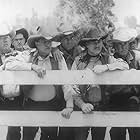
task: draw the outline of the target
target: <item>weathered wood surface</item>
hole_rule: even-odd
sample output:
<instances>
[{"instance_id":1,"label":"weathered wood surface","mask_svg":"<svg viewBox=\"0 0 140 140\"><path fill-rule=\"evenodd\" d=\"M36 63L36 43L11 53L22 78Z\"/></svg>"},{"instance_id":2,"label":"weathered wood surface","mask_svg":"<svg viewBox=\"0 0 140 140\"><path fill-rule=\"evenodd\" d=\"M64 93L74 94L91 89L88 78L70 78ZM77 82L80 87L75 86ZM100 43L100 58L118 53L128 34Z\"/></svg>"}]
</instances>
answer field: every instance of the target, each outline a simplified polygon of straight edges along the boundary
<instances>
[{"instance_id":1,"label":"weathered wood surface","mask_svg":"<svg viewBox=\"0 0 140 140\"><path fill-rule=\"evenodd\" d=\"M54 84L58 85L65 84L98 84L102 85L103 84L108 85L113 84L111 85L118 84L140 84L140 71L138 70L121 71L107 72L106 72L102 74L96 74L89 70L70 71L64 71L57 70L53 71L48 71L46 72L46 76L42 79L38 77L36 73L32 71L0 71L0 84L13 84L28 85L48 84Z\"/></svg>"},{"instance_id":2,"label":"weathered wood surface","mask_svg":"<svg viewBox=\"0 0 140 140\"><path fill-rule=\"evenodd\" d=\"M68 126L73 127L80 126L78 127L89 126L104 126L127 127L140 127L140 112L94 112L90 114L83 114L81 111L77 112L73 112L71 117L70 119L66 119L61 116L61 112L41 111L0 111L0 125L7 126L7 125L10 126Z\"/></svg>"}]
</instances>

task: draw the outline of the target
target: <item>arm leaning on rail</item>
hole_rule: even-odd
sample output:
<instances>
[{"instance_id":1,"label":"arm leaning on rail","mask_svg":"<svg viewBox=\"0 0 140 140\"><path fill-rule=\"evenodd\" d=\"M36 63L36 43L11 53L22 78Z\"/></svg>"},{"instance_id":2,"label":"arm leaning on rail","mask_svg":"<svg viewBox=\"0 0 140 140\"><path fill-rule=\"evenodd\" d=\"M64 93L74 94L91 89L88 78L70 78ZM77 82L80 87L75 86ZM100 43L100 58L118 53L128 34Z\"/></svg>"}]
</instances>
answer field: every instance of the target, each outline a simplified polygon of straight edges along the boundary
<instances>
[{"instance_id":1,"label":"arm leaning on rail","mask_svg":"<svg viewBox=\"0 0 140 140\"><path fill-rule=\"evenodd\" d=\"M39 66L35 64L32 64L30 60L31 60L31 57L29 52L23 52L23 53L18 55L15 57L10 57L7 59L6 60L4 66L6 70L13 70L22 71L27 70L31 71L32 70L36 72L41 79L46 73L46 70ZM74 91L75 92L71 86L72 85L62 85L63 93L64 91L64 96L66 103L66 107L62 112L62 116L67 117L65 118L69 118L73 110L73 99L72 95ZM58 66L60 70L68 70L66 63L63 57L58 63Z\"/></svg>"},{"instance_id":2,"label":"arm leaning on rail","mask_svg":"<svg viewBox=\"0 0 140 140\"><path fill-rule=\"evenodd\" d=\"M108 64L104 65L97 65L92 69L93 71L94 72L98 74L102 73L109 70L109 71L120 70L129 70L129 64L128 66L127 61L126 63L123 59L119 58L117 59L113 57L115 56L110 56L108 62Z\"/></svg>"},{"instance_id":3,"label":"arm leaning on rail","mask_svg":"<svg viewBox=\"0 0 140 140\"><path fill-rule=\"evenodd\" d=\"M127 70L129 69L129 65L123 60L119 58L120 59L116 59L112 56L110 56L108 60L108 64L104 65L97 65L92 69L93 71L94 72L98 74L99 74L106 71L122 70ZM75 85L73 86L74 88L77 92L74 96L74 101L76 105L80 108L81 108L84 113L87 113L93 110L94 108L94 106L93 105L89 103L85 103L82 98L82 96L80 92L79 87L78 85ZM78 57L77 57L74 62L72 68L72 70L76 70L78 69L79 59ZM95 86L97 86L96 84Z\"/></svg>"}]
</instances>

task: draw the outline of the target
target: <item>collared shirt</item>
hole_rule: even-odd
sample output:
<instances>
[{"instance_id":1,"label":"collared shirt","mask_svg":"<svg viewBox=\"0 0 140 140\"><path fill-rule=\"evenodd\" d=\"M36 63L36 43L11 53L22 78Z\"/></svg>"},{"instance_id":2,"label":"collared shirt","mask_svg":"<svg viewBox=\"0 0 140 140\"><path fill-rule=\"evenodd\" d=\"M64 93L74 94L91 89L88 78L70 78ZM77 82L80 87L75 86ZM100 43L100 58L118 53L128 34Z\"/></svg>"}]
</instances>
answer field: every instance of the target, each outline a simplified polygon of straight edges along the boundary
<instances>
[{"instance_id":1,"label":"collared shirt","mask_svg":"<svg viewBox=\"0 0 140 140\"><path fill-rule=\"evenodd\" d=\"M102 65L102 63L100 59L100 56L91 58L88 64L85 63L80 61L80 57L82 56L77 56L72 66L72 70L82 70L88 68L92 70L96 65ZM129 67L127 63L123 60L119 58L117 59L112 56L109 56L108 61L108 67L110 71L118 69L122 70L126 70L130 68ZM74 85L73 87L77 92L78 93L74 95L75 104L80 108L81 108L84 103L82 92L81 93L78 85ZM96 99L93 99L95 103L101 101L101 91L99 86L97 85L89 85L89 87L93 88L95 95L91 95L94 93L92 92L90 96L91 97ZM88 101L89 103L91 99L88 99Z\"/></svg>"},{"instance_id":2,"label":"collared shirt","mask_svg":"<svg viewBox=\"0 0 140 140\"><path fill-rule=\"evenodd\" d=\"M31 56L31 53L29 51L25 51L20 54L14 57L10 57L6 60L5 67L6 70L18 70L22 71L27 70L25 71L29 70L30 72L31 68L32 62L30 61L32 56L33 58L37 53L38 52L34 52L34 55ZM44 59L42 59L42 58L38 56L38 65L45 67L47 70L51 70L52 69L51 67L50 58L52 55L50 54L49 56ZM71 98L74 91L72 87L69 85L63 85L62 88L63 88L64 96L66 101L70 98ZM62 60L58 62L59 71L60 70L68 70L64 57ZM42 95L42 98L38 96L38 101L39 100L45 100L45 97L44 99ZM37 100L37 99L35 96L36 100Z\"/></svg>"}]
</instances>

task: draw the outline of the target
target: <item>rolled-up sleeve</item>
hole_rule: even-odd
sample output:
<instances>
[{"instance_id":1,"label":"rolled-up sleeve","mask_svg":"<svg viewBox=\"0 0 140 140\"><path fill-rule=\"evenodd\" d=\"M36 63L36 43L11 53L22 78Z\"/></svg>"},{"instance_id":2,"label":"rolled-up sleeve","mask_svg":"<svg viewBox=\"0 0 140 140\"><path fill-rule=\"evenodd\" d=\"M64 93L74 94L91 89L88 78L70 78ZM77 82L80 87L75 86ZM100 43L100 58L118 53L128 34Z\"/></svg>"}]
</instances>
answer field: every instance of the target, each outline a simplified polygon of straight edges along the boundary
<instances>
[{"instance_id":1,"label":"rolled-up sleeve","mask_svg":"<svg viewBox=\"0 0 140 140\"><path fill-rule=\"evenodd\" d=\"M62 88L64 93L64 97L67 102L70 98L72 98L73 94L75 94L75 91L72 87L72 85L66 84L61 86L63 87ZM59 66L58 64L60 70L66 70L67 71L68 70L67 65L64 58L62 60L58 62Z\"/></svg>"},{"instance_id":2,"label":"rolled-up sleeve","mask_svg":"<svg viewBox=\"0 0 140 140\"><path fill-rule=\"evenodd\" d=\"M109 62L108 67L110 71L117 70L117 69L120 70L129 70L129 66L127 62L120 58L116 59L116 58L113 57L115 56L110 56L109 58Z\"/></svg>"},{"instance_id":3,"label":"rolled-up sleeve","mask_svg":"<svg viewBox=\"0 0 140 140\"><path fill-rule=\"evenodd\" d=\"M14 57L12 56L6 59L4 65L5 70L23 70L21 71L28 70L26 71L31 70L31 67L32 63L29 62L30 58L30 55L27 53L22 53L24 54L20 54Z\"/></svg>"},{"instance_id":4,"label":"rolled-up sleeve","mask_svg":"<svg viewBox=\"0 0 140 140\"><path fill-rule=\"evenodd\" d=\"M79 85L72 85L74 90L75 90L75 94L73 94L73 97L75 105L77 105L80 109L84 103L83 99L82 98L81 91L80 93ZM71 70L77 70L77 64L79 60L79 57L76 57L75 61L73 63Z\"/></svg>"}]
</instances>

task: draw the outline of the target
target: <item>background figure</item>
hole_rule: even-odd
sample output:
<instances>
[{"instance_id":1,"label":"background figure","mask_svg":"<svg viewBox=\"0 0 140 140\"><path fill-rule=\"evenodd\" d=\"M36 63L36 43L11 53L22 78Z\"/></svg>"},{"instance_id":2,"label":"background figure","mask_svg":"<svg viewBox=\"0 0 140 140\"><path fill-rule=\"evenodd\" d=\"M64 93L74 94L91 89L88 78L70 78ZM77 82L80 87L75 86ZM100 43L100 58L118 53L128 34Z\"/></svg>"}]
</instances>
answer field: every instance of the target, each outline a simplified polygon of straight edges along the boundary
<instances>
[{"instance_id":1,"label":"background figure","mask_svg":"<svg viewBox=\"0 0 140 140\"><path fill-rule=\"evenodd\" d=\"M56 41L61 42L60 47L59 45L59 50L62 52L67 64L69 70L70 68L71 70L71 67L74 61L76 56L77 56L81 53L84 48L82 48L82 47L78 45L79 41L85 36L89 29L87 28L81 28L75 31L71 30L73 31L67 31L55 36L54 36L53 40Z\"/></svg>"},{"instance_id":2,"label":"background figure","mask_svg":"<svg viewBox=\"0 0 140 140\"><path fill-rule=\"evenodd\" d=\"M69 70L70 70L72 65L74 61L76 56L77 56L81 53L84 48L83 48L79 45L79 41L83 38L88 31L88 28L81 28L78 30L74 30L76 31L70 30L72 31L66 31L62 33L55 36L54 36L53 40L56 41L62 42L61 43L58 47L61 52L62 52L66 62ZM74 131L73 133L74 128L72 127L60 127L60 129L59 130L61 135L60 138L64 140L66 139L69 140L73 140L74 138ZM63 133L60 132L62 131Z\"/></svg>"},{"instance_id":3,"label":"background figure","mask_svg":"<svg viewBox=\"0 0 140 140\"><path fill-rule=\"evenodd\" d=\"M3 110L21 110L22 108L22 96L20 94L20 90L19 86L9 85L4 85L0 86L0 94L1 98L0 103L0 109ZM3 69L3 63L5 63L5 59L9 57L13 53L13 49L11 47L12 39L13 39L15 35L14 32L10 32L6 26L5 24L5 28L4 26L1 31L3 31L4 31L3 33L1 32L0 39L0 61L1 69ZM12 131L11 132L11 136L6 138L8 140L20 140L20 128L18 127L13 127ZM8 128L10 128L9 126Z\"/></svg>"},{"instance_id":4,"label":"background figure","mask_svg":"<svg viewBox=\"0 0 140 140\"><path fill-rule=\"evenodd\" d=\"M21 52L27 49L27 47L25 47L25 45L29 36L28 33L28 31L26 29L22 28L18 30L16 30L16 34L14 38L12 44L12 48L16 51L13 52L18 52L17 51ZM9 125L8 130L8 131L6 139L9 140L20 140L21 131L20 127L10 127ZM17 101L17 103L20 102L20 110L22 110L23 103L23 99L24 99L23 95L19 95L21 96L17 98L16 99L15 103L14 103L14 101L11 102L11 104L17 104L16 103ZM18 103L17 105L17 110L18 108ZM12 53L14 54L12 51L11 55ZM11 106L10 104L8 105ZM15 108L16 110L16 107Z\"/></svg>"},{"instance_id":5,"label":"background figure","mask_svg":"<svg viewBox=\"0 0 140 140\"><path fill-rule=\"evenodd\" d=\"M107 89L110 96L109 107L111 111L139 111L140 95L140 89L138 85L113 85L115 86L111 86ZM117 58L121 58L126 61L129 65L130 69L135 69L139 70L140 68L140 52L132 50L131 42L134 41L134 40L137 35L137 34L135 31L135 30L127 28L123 28L116 30L113 34L113 40L111 40L113 43L113 47L115 50L115 54L113 55ZM126 129L128 129L130 140L139 140L140 138L140 128L135 128L131 127L128 128L112 127L110 131L111 140L125 140L126 138Z\"/></svg>"}]
</instances>

